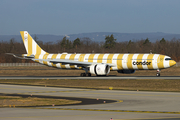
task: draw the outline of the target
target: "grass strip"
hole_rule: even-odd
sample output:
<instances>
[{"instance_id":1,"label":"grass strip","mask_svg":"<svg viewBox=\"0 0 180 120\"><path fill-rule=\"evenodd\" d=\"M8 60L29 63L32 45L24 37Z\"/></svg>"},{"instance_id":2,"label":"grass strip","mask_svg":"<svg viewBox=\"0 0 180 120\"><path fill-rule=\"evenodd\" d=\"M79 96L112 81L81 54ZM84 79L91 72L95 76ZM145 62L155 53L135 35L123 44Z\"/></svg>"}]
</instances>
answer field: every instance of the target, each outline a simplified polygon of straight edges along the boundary
<instances>
[{"instance_id":1,"label":"grass strip","mask_svg":"<svg viewBox=\"0 0 180 120\"><path fill-rule=\"evenodd\" d=\"M145 79L133 80L93 80L85 80L87 79L81 80L64 80L60 79L56 80L50 80L44 79L46 80L0 80L0 83L3 84L12 84L27 85L31 85L49 87L47 86L60 87L66 87L79 88L98 89L109 89L109 88L117 90L129 90L154 91L161 91L176 92L180 92L180 80L158 80L160 79L152 80Z\"/></svg>"}]
</instances>

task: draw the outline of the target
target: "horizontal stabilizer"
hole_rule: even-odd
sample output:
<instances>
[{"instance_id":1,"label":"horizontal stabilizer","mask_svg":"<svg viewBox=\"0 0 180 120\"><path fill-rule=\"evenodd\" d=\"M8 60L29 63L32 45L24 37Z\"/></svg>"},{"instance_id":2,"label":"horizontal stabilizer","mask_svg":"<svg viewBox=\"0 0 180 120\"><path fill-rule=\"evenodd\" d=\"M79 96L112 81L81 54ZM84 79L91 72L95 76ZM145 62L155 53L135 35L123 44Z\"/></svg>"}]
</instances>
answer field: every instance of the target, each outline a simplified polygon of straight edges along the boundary
<instances>
[{"instance_id":1,"label":"horizontal stabilizer","mask_svg":"<svg viewBox=\"0 0 180 120\"><path fill-rule=\"evenodd\" d=\"M27 54L16 54L10 53L6 53L7 55L11 55L15 57L15 58L26 59L32 59L36 57L33 55L27 56Z\"/></svg>"}]
</instances>

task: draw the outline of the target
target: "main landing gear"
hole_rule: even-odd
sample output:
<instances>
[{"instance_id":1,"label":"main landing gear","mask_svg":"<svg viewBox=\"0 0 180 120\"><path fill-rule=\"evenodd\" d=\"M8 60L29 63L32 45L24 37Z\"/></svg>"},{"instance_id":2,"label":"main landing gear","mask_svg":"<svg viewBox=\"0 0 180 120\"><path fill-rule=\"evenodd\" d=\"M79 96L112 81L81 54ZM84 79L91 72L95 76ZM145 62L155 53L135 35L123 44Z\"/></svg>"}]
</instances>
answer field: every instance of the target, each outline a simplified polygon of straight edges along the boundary
<instances>
[{"instance_id":1,"label":"main landing gear","mask_svg":"<svg viewBox=\"0 0 180 120\"><path fill-rule=\"evenodd\" d=\"M82 77L89 76L90 78L91 74L92 73L81 73L80 76Z\"/></svg>"},{"instance_id":2,"label":"main landing gear","mask_svg":"<svg viewBox=\"0 0 180 120\"><path fill-rule=\"evenodd\" d=\"M81 73L80 76L82 77L86 77L86 76L90 77L91 75L91 73L87 72L90 70L87 68L83 68L84 71L85 69L85 73Z\"/></svg>"},{"instance_id":3,"label":"main landing gear","mask_svg":"<svg viewBox=\"0 0 180 120\"><path fill-rule=\"evenodd\" d=\"M160 71L161 70L157 69L157 73L156 76L159 77L160 75Z\"/></svg>"}]
</instances>

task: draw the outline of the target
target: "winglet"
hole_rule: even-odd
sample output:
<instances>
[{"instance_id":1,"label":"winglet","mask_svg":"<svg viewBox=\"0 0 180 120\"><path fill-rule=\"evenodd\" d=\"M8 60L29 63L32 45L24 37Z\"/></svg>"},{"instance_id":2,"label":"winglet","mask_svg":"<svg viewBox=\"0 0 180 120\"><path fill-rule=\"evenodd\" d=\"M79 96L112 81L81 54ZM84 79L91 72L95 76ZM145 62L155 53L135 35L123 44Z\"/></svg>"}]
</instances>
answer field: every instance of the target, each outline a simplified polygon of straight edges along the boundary
<instances>
[{"instance_id":1,"label":"winglet","mask_svg":"<svg viewBox=\"0 0 180 120\"><path fill-rule=\"evenodd\" d=\"M44 50L39 47L39 46L35 41L30 35L27 31L20 31L21 36L27 53L27 56L37 55L44 54L48 54L48 53L44 51Z\"/></svg>"}]
</instances>

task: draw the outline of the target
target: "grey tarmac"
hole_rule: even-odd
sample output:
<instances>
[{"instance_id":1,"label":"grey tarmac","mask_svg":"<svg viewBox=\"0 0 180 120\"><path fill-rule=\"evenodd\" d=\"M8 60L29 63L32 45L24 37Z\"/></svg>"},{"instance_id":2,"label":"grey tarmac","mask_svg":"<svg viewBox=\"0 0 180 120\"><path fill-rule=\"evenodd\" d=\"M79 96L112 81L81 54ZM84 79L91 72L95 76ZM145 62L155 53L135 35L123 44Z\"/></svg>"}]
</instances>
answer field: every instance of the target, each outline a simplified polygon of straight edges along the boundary
<instances>
[{"instance_id":1,"label":"grey tarmac","mask_svg":"<svg viewBox=\"0 0 180 120\"><path fill-rule=\"evenodd\" d=\"M64 88L50 87L28 86L14 85L0 84L0 93L8 94L31 95L42 95L51 97L55 96L60 97L70 97L92 99L101 99L114 100L118 102L98 104L84 105L57 106L23 108L0 108L0 119L5 120L32 120L36 119L41 120L50 120L48 119L55 120L63 119L70 120L109 120L111 117L114 120L141 120L145 119L148 120L152 119L154 120L158 119L169 120L176 120L180 119L180 93L176 92L156 92L134 91L107 90L80 89L74 88Z\"/></svg>"},{"instance_id":2,"label":"grey tarmac","mask_svg":"<svg viewBox=\"0 0 180 120\"><path fill-rule=\"evenodd\" d=\"M88 77L72 76L0 76L0 79L105 79L103 80L110 79L158 79L173 80L179 80L180 78L180 76L162 76L158 77L154 76L94 76Z\"/></svg>"}]
</instances>

